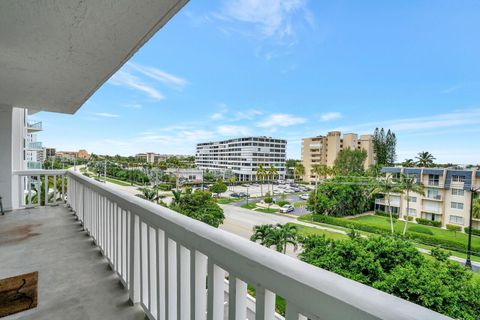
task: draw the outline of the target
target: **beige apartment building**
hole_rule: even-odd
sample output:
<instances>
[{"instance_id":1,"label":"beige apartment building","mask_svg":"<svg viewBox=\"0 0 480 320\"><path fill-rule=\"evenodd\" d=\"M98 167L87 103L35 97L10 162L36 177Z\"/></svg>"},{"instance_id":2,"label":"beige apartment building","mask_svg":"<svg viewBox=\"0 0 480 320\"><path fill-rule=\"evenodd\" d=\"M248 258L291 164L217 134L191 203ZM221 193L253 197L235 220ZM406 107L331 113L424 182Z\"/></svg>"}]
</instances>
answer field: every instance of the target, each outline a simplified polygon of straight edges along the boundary
<instances>
[{"instance_id":1,"label":"beige apartment building","mask_svg":"<svg viewBox=\"0 0 480 320\"><path fill-rule=\"evenodd\" d=\"M333 131L324 136L319 136L302 139L302 148L301 150L302 162L305 169L304 181L312 183L314 182L316 177L312 173L312 167L316 164L323 164L330 167L334 165L335 160L339 152L344 149L363 150L367 151L367 157L365 161L365 168L366 168L375 163L373 144L373 135L361 135L359 138L358 134L352 133L343 134L339 131Z\"/></svg>"},{"instance_id":2,"label":"beige apartment building","mask_svg":"<svg viewBox=\"0 0 480 320\"><path fill-rule=\"evenodd\" d=\"M382 171L393 177L399 177L401 173L414 177L425 186L425 195L414 193L410 194L409 212L409 216L413 217L413 222L418 218L441 222L442 227L446 227L447 224L457 225L462 227L468 227L469 223L471 199L471 189L480 187L480 170L463 170L436 168L414 168L387 167L382 169ZM399 215L399 218L403 218L406 214L407 210L407 199L405 195L396 193L390 195L390 204L393 213ZM388 212L388 205L384 197L375 200L375 210ZM472 227L476 229L480 229L480 219L473 219Z\"/></svg>"}]
</instances>

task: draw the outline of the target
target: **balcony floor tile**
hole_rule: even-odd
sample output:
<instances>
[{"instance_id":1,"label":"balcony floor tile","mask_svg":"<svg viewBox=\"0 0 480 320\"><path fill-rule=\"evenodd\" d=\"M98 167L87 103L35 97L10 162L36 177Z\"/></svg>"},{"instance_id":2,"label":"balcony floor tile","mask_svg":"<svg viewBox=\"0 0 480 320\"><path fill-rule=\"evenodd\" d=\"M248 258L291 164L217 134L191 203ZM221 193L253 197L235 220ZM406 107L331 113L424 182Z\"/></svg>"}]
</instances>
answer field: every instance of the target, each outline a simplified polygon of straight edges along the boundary
<instances>
[{"instance_id":1,"label":"balcony floor tile","mask_svg":"<svg viewBox=\"0 0 480 320\"><path fill-rule=\"evenodd\" d=\"M17 210L0 217L0 279L35 271L39 273L39 291L38 306L34 309L12 315L3 319L142 319L146 316L138 305L133 307L128 304L128 293L120 284L118 279L108 266L108 264L90 238L81 230L81 226L64 206Z\"/></svg>"}]
</instances>

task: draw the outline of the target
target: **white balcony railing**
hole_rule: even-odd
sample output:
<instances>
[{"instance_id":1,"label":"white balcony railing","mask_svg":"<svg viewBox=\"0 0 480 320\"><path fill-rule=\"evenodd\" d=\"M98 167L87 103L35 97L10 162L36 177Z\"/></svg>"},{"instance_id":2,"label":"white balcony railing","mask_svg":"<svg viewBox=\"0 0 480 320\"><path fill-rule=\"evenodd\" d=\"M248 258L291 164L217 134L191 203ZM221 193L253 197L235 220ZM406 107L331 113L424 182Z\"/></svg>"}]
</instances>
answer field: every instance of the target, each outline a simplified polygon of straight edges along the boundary
<instances>
[{"instance_id":1,"label":"white balcony railing","mask_svg":"<svg viewBox=\"0 0 480 320\"><path fill-rule=\"evenodd\" d=\"M42 122L28 122L26 128L27 126L27 130L32 131L41 131L42 129Z\"/></svg>"},{"instance_id":2,"label":"white balcony railing","mask_svg":"<svg viewBox=\"0 0 480 320\"><path fill-rule=\"evenodd\" d=\"M215 228L139 198L122 193L110 187L75 172L68 171L68 202L85 229L94 240L129 292L130 300L141 305L150 319L234 319L246 319L247 283L256 287L255 319L274 319L275 295L283 297L287 303L286 319L370 319L448 319L439 314L401 299L271 250L227 232ZM228 315L224 315L226 290L225 279L228 274Z\"/></svg>"},{"instance_id":3,"label":"white balcony railing","mask_svg":"<svg viewBox=\"0 0 480 320\"><path fill-rule=\"evenodd\" d=\"M42 169L43 165L43 163L42 162L34 161L27 161L27 169L33 170L38 169Z\"/></svg>"},{"instance_id":4,"label":"white balcony railing","mask_svg":"<svg viewBox=\"0 0 480 320\"><path fill-rule=\"evenodd\" d=\"M42 142L28 142L26 145L26 149L29 150L38 150L42 149Z\"/></svg>"},{"instance_id":5,"label":"white balcony railing","mask_svg":"<svg viewBox=\"0 0 480 320\"><path fill-rule=\"evenodd\" d=\"M33 207L51 205L55 205L66 202L66 170L25 170L23 171L14 171L13 174L18 177L19 195L18 199L19 199L18 207Z\"/></svg>"}]
</instances>

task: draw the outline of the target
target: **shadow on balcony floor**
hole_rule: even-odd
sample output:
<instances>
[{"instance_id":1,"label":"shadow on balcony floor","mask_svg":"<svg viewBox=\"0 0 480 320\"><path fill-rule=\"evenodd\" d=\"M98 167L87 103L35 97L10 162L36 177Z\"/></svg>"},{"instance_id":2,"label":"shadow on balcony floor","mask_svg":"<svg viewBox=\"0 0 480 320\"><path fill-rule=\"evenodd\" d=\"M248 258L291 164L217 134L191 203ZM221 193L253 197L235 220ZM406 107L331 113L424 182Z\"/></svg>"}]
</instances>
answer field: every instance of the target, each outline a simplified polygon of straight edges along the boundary
<instances>
[{"instance_id":1,"label":"shadow on balcony floor","mask_svg":"<svg viewBox=\"0 0 480 320\"><path fill-rule=\"evenodd\" d=\"M139 306L131 307L128 303L128 293L121 285L105 260L70 212L64 206L56 206L13 211L0 218L0 279L9 277L28 272L38 271L39 283L38 307L34 309L9 316L3 319L144 319L144 314Z\"/></svg>"}]
</instances>

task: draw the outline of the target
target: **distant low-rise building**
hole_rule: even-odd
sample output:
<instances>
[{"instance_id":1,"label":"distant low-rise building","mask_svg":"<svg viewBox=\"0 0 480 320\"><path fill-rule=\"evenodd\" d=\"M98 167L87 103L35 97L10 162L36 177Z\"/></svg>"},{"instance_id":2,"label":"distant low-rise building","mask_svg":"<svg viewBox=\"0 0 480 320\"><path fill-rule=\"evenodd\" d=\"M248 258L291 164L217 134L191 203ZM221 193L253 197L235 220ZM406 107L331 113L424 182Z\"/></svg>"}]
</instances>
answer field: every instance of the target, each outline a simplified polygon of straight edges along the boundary
<instances>
[{"instance_id":1,"label":"distant low-rise building","mask_svg":"<svg viewBox=\"0 0 480 320\"><path fill-rule=\"evenodd\" d=\"M375 158L373 144L373 135L361 135L359 138L358 134L352 133L343 134L339 131L333 131L324 136L319 136L302 139L302 145L301 149L302 163L305 169L304 181L309 182L314 182L316 177L312 172L312 167L316 164L322 164L330 167L334 166L335 161L339 152L344 149L361 150L365 150L367 153L367 157L364 164L365 169L375 163Z\"/></svg>"},{"instance_id":2,"label":"distant low-rise building","mask_svg":"<svg viewBox=\"0 0 480 320\"><path fill-rule=\"evenodd\" d=\"M167 168L166 172L175 176L178 176L179 179L185 181L199 183L203 181L203 170L199 169L189 168L178 168L180 169L172 168Z\"/></svg>"},{"instance_id":3,"label":"distant low-rise building","mask_svg":"<svg viewBox=\"0 0 480 320\"><path fill-rule=\"evenodd\" d=\"M55 157L67 159L73 159L77 158L88 159L90 158L90 155L86 150L82 149L77 152L78 151L57 151L56 153L54 148Z\"/></svg>"},{"instance_id":4,"label":"distant low-rise building","mask_svg":"<svg viewBox=\"0 0 480 320\"><path fill-rule=\"evenodd\" d=\"M416 168L386 167L381 171L394 178L398 178L401 173L414 177L425 186L425 194L411 193L409 205L409 216L413 217L413 221L419 218L440 222L443 228L448 224L457 225L463 227L467 227L469 222L471 199L471 189L474 187L480 187L480 170L464 170L437 168ZM393 213L398 215L402 218L406 216L407 200L406 195L398 193L392 193L390 196L390 206ZM388 204L385 198L380 198L375 200L375 209L379 211L388 212ZM476 229L480 229L480 219L474 218L472 226Z\"/></svg>"}]
</instances>

